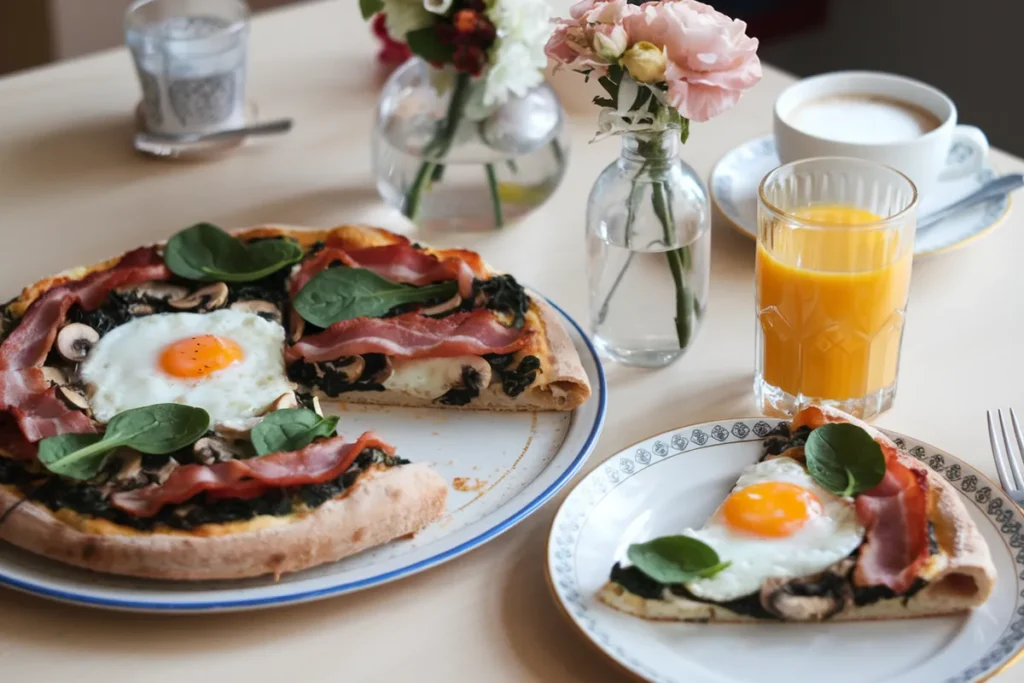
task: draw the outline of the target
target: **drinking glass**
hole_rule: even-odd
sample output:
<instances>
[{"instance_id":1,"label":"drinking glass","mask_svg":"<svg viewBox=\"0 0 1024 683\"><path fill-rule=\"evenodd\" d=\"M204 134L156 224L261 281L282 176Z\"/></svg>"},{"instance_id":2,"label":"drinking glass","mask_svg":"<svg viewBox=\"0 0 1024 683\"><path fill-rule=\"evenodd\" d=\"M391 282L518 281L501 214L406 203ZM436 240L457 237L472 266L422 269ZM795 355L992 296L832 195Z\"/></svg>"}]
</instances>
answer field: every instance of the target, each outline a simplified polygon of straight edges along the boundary
<instances>
[{"instance_id":1,"label":"drinking glass","mask_svg":"<svg viewBox=\"0 0 1024 683\"><path fill-rule=\"evenodd\" d=\"M128 8L125 18L126 41L131 51L143 93L142 109L147 129L151 132L170 136L192 133L203 133L245 125L245 91L249 10L244 0L137 0Z\"/></svg>"},{"instance_id":2,"label":"drinking glass","mask_svg":"<svg viewBox=\"0 0 1024 683\"><path fill-rule=\"evenodd\" d=\"M771 171L759 187L756 271L756 312L757 316L755 394L759 407L767 415L790 416L810 403L830 405L867 420L890 408L895 395L912 262L918 191L904 174L877 163L853 158L825 157L793 162Z\"/></svg>"}]
</instances>

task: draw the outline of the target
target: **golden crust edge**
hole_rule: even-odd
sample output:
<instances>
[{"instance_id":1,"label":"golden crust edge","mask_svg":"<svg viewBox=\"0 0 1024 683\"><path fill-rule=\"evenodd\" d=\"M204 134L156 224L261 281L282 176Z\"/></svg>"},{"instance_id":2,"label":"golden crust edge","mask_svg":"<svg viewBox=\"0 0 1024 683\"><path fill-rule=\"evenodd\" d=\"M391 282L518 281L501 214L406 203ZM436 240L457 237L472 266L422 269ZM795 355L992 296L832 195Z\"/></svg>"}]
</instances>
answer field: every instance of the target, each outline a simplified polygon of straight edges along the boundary
<instances>
[{"instance_id":1,"label":"golden crust edge","mask_svg":"<svg viewBox=\"0 0 1024 683\"><path fill-rule=\"evenodd\" d=\"M338 560L361 551L416 532L445 515L448 488L446 482L424 462L368 473L344 494L304 514L280 518L287 521L253 531L224 535L207 536L159 533L129 534L102 534L82 532L58 519L50 510L31 502L17 506L0 527L0 538L32 553L88 570L153 579L182 580L235 579L298 571ZM0 511L22 500L20 495L0 486Z\"/></svg>"}]
</instances>

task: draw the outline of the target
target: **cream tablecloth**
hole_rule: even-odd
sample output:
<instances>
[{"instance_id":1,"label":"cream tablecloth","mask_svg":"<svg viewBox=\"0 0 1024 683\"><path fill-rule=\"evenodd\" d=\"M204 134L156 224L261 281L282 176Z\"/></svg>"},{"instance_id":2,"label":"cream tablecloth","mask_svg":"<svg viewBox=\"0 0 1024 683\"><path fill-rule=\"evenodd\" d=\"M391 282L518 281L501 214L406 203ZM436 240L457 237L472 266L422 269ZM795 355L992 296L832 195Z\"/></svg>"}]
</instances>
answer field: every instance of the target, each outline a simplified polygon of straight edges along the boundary
<instances>
[{"instance_id":1,"label":"cream tablecloth","mask_svg":"<svg viewBox=\"0 0 1024 683\"><path fill-rule=\"evenodd\" d=\"M135 157L128 142L138 90L128 55L120 50L0 80L0 299L13 295L22 284L67 267L96 261L204 219L229 227L272 221L323 226L362 219L401 227L402 223L381 208L370 175L369 141L379 78L373 62L374 44L349 0L312 5L262 16L253 22L249 93L264 117L295 116L297 128L288 136L252 145L216 163L166 163ZM528 681L628 681L571 628L554 605L545 582L542 556L556 500L492 543L439 568L383 587L307 605L256 613L180 617L119 614L66 606L0 589L0 680L89 683L223 681L381 681L522 683ZM915 263L898 402L879 422L946 449L994 476L985 430L984 409L1012 405L1024 411L1020 349L1024 334L1024 213L1017 210L994 232L961 250ZM753 414L753 242L733 231L718 215L714 229L710 301L703 329L689 355L660 372L609 366L608 421L591 464L644 437L686 423ZM568 178L552 200L521 224L493 234L429 236L437 245L464 244L540 289L585 323L584 216L587 194L599 170L618 154L615 140L589 145L594 113L578 78L571 74L554 79L572 116L573 144ZM708 124L695 126L683 155L703 176L730 147L770 130L770 104L792 77L766 67L765 79L734 110ZM993 150L993 163L1002 171L1024 171L1023 161ZM371 646L388 648L387 656L366 659ZM1024 667L999 679L1024 680Z\"/></svg>"}]
</instances>

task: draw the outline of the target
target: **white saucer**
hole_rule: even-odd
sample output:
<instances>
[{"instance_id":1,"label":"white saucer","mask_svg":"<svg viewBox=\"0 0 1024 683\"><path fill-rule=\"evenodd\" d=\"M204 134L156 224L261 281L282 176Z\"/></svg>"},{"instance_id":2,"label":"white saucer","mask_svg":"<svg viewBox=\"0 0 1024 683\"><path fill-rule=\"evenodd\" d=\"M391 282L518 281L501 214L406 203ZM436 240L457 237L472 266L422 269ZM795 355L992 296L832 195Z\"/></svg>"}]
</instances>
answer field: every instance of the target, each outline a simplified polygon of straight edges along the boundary
<instances>
[{"instance_id":1,"label":"white saucer","mask_svg":"<svg viewBox=\"0 0 1024 683\"><path fill-rule=\"evenodd\" d=\"M622 561L629 544L701 525L722 501L744 468L761 457L763 436L779 423L771 418L738 418L682 427L647 439L608 458L580 481L563 502L552 524L546 557L549 582L557 602L573 625L606 656L642 679L654 683L790 683L798 681L849 683L981 683L1012 665L1024 648L1024 514L997 486L969 464L940 449L890 431L889 435L910 455L950 482L989 546L998 578L988 602L967 615L852 623L826 622L819 623L697 624L648 621L616 611L597 600L596 593L606 581L613 562Z\"/></svg>"},{"instance_id":2,"label":"white saucer","mask_svg":"<svg viewBox=\"0 0 1024 683\"><path fill-rule=\"evenodd\" d=\"M712 199L719 210L733 226L751 237L756 237L756 219L758 186L765 175L780 164L772 136L762 136L748 141L734 148L719 160L712 171L709 183ZM918 256L946 251L964 245L998 225L1008 212L1010 204L1009 196L990 200L919 231L915 241L915 254ZM940 182L927 198L922 201L919 215L926 215L967 195L995 176L995 172L989 165L974 174L960 179ZM956 145L950 153L950 158L957 158L958 150Z\"/></svg>"}]
</instances>

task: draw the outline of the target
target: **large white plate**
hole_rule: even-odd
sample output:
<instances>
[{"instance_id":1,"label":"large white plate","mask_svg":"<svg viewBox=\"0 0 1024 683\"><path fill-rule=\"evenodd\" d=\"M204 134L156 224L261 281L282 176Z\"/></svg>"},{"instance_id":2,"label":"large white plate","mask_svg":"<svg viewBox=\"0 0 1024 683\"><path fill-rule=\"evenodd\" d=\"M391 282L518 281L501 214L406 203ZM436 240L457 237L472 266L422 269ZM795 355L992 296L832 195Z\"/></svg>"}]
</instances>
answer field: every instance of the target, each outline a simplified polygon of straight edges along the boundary
<instances>
[{"instance_id":1,"label":"large white plate","mask_svg":"<svg viewBox=\"0 0 1024 683\"><path fill-rule=\"evenodd\" d=\"M709 184L713 201L730 224L746 235L757 238L757 208L758 188L765 175L780 165L774 140L770 135L749 140L734 148L719 160L712 171ZM1009 195L991 199L919 230L915 236L915 255L920 256L939 253L966 245L997 226L1008 213L1010 205ZM939 181L936 187L921 203L918 215L923 216L942 208L970 194L995 177L995 172L988 164L974 174L952 180ZM960 143L951 148L947 167L968 162L972 153L969 147Z\"/></svg>"},{"instance_id":2,"label":"large white plate","mask_svg":"<svg viewBox=\"0 0 1024 683\"><path fill-rule=\"evenodd\" d=\"M397 541L330 565L282 577L278 582L270 578L225 582L170 582L135 579L98 574L55 563L0 542L0 583L44 597L113 609L180 612L263 608L319 599L382 584L445 562L496 537L534 512L577 473L593 449L602 426L606 408L606 385L599 357L578 325L558 308L593 387L592 399L572 413L512 413L506 414L435 410L340 406L339 433L356 436L366 429L376 429L397 448L399 454L415 462L431 462L450 485L449 515L409 540Z\"/></svg>"},{"instance_id":3,"label":"large white plate","mask_svg":"<svg viewBox=\"0 0 1024 683\"><path fill-rule=\"evenodd\" d=\"M831 683L962 683L984 680L1009 664L1024 646L1024 605L1021 582L1024 558L1021 510L1003 496L1002 491L975 469L946 452L910 438L890 433L911 455L944 475L955 486L990 547L999 577L995 591L986 604L969 615L860 623L706 625L647 621L616 611L595 600L595 592L603 585L614 562L624 560L627 545L701 525L728 493L742 469L761 456L761 436L779 423L772 419L750 418L695 425L658 435L623 451L596 468L573 489L556 514L548 544L547 563L553 592L572 622L608 656L637 675L658 683L791 683L795 681L827 681Z\"/></svg>"}]
</instances>

